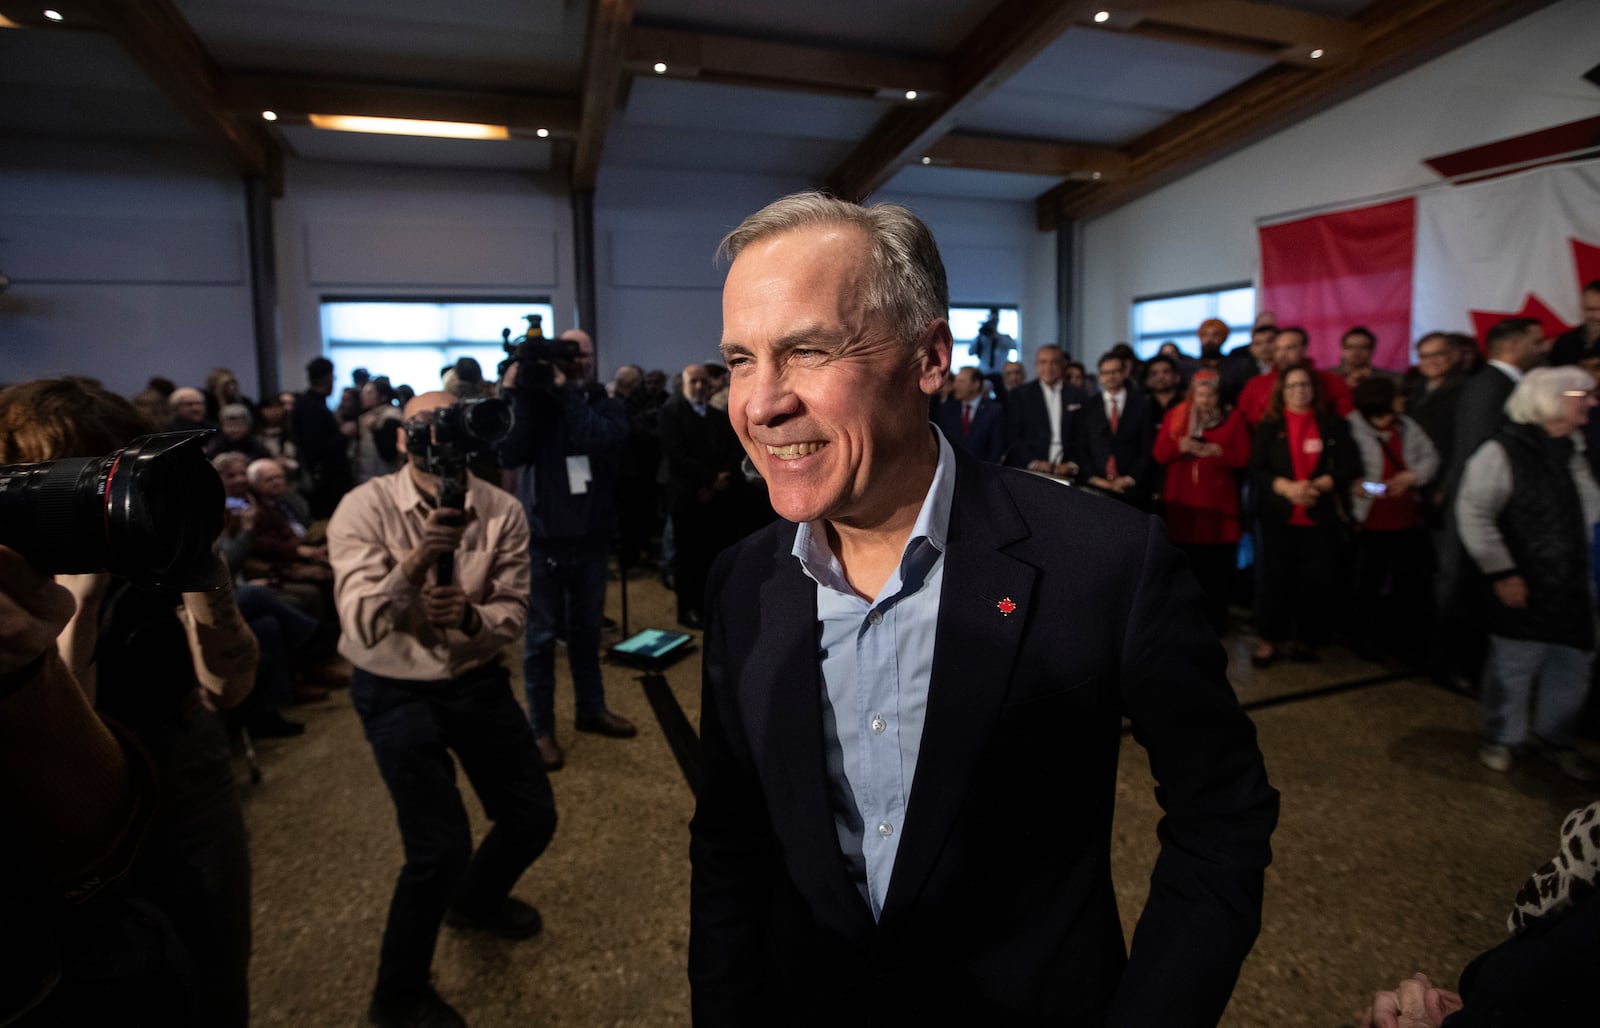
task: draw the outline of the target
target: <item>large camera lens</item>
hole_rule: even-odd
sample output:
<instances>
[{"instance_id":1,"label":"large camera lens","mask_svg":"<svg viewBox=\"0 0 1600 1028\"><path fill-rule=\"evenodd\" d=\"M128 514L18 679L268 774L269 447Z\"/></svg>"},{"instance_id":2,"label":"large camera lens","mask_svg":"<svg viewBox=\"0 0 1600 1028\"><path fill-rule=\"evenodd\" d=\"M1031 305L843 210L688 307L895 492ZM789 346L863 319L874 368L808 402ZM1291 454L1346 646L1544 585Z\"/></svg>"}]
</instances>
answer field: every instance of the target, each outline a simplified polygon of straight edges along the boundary
<instances>
[{"instance_id":1,"label":"large camera lens","mask_svg":"<svg viewBox=\"0 0 1600 1028\"><path fill-rule=\"evenodd\" d=\"M222 527L223 492L219 477L203 456L200 443L211 432L199 431L143 436L127 447L103 457L70 459L0 467L0 542L25 556L41 573L66 574L106 570L139 583L177 588L198 584L211 567L210 550Z\"/></svg>"},{"instance_id":2,"label":"large camera lens","mask_svg":"<svg viewBox=\"0 0 1600 1028\"><path fill-rule=\"evenodd\" d=\"M493 397L460 402L464 428L471 437L487 443L497 443L509 434L514 418L511 405L505 400Z\"/></svg>"}]
</instances>

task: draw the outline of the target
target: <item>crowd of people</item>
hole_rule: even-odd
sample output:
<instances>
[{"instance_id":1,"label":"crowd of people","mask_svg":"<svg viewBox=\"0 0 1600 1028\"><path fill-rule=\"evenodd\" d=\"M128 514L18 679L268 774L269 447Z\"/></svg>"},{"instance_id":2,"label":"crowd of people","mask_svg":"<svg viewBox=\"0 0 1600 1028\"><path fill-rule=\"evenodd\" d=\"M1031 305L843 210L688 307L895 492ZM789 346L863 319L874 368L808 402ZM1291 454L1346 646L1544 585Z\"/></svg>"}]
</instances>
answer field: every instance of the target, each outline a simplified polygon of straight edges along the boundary
<instances>
[{"instance_id":1,"label":"crowd of people","mask_svg":"<svg viewBox=\"0 0 1600 1028\"><path fill-rule=\"evenodd\" d=\"M221 718L247 738L301 734L289 708L347 686L396 810L407 857L391 903L369 1017L377 1024L464 1024L428 981L440 924L522 939L541 931L539 911L508 894L557 829L550 775L566 764L554 707L557 641L571 662L576 731L627 740L637 728L607 707L599 662L608 576L645 570L673 589L682 626L707 632L708 801L696 817L696 862L740 875L779 850L744 805L761 793L728 678L774 670L746 651L760 633L729 634L774 550L718 556L772 522L805 574L768 569L786 589L815 590L829 724L839 748L814 760L836 807L853 792L861 809L837 823L856 886L875 918L885 912L887 871L863 837L865 810L888 841L910 781L864 785L837 763L871 741L839 720L835 674L871 690L893 680L860 678L885 658L930 673L946 532L928 517L950 519L954 554L972 544L979 494L1015 493L1030 518L1079 517L1107 550L1035 555L1052 573L1149 558L1148 579L1128 584L1131 604L1193 601L1159 642L1198 656L1240 603L1253 604L1253 665L1312 659L1335 634L1365 658L1398 657L1482 698L1484 766L1503 772L1531 751L1583 782L1600 776L1578 753L1595 645L1594 527L1600 519L1600 424L1589 423L1600 369L1600 281L1584 290L1585 323L1553 342L1535 319L1508 318L1477 339L1437 332L1417 340L1415 368L1375 368L1373 332L1356 325L1343 335L1337 367L1315 367L1306 330L1261 313L1246 344L1227 352L1225 323L1201 324L1197 357L1170 343L1147 361L1119 343L1088 368L1050 344L1036 348L1033 379L1014 361L993 375L940 363L937 333L902 325L916 360L795 358L734 304L720 362L691 363L675 376L624 363L608 385L595 380L593 340L577 329L492 379L465 357L420 391L358 368L338 399L332 362L311 360L305 390L248 399L228 369L214 369L198 389L159 379L128 400L83 377L48 380L0 390L5 463L104 455L149 432L196 432L223 488L215 578L204 590L149 589L108 573L60 577L60 592L0 546L0 610L19 626L0 635L0 698L20 692L81 745L103 791L85 793L96 823L55 844L41 878L74 897L98 897L106 874L131 886L51 927L66 962L38 973L104 979L105 989L56 991L46 1012L63 1024L108 1017L129 988L170 1025L247 1023L249 861ZM851 269L776 260L783 245L822 245L817 224L891 232L841 205L737 234L728 296L794 288L797 307ZM1238 763L1238 902L1254 904L1277 800L1219 667L1201 676ZM697 926L701 956L691 975L732 1019L748 998L702 958L715 948L733 967L754 955L750 940ZM867 442L851 489L829 500L811 480L835 477L837 441L782 429L800 417L859 429ZM508 406L516 428L506 437L459 445L445 413L488 399ZM1112 501L1159 516L1199 589L1174 581L1179 566L1112 515ZM1378 999L1373 1024L1420 1004L1443 1019L1463 1004L1421 980ZM450 757L461 760L495 827L474 850ZM893 619L905 598L903 640L845 657L844 640ZM60 826L39 802L6 808L32 848ZM1076 486L1067 502L1027 478L974 472L977 462L1020 468ZM516 708L500 651L521 638L527 714ZM894 549L874 497L890 495L915 544ZM887 699L867 711L871 735L900 732ZM883 365L836 396L826 376L850 376L852 361ZM1240 960L1255 928L1225 919ZM1007 619L1029 593L986 598ZM1166 734L1168 712L1154 702L1138 715ZM837 958L797 941L796 955L821 967ZM818 645L809 630L793 639L800 665ZM32 740L40 767L52 766L51 737ZM820 1011L838 996L795 993ZM1196 986L1218 1011L1227 993ZM933 582L933 607L912 597Z\"/></svg>"}]
</instances>

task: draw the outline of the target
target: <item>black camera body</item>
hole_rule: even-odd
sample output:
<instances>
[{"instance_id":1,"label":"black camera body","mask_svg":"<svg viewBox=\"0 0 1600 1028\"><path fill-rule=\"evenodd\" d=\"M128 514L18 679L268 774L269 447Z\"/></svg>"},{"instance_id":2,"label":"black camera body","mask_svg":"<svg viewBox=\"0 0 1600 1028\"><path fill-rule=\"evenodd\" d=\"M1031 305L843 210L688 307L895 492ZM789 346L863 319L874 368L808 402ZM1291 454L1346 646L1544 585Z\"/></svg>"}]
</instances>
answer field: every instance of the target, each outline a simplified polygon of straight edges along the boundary
<instances>
[{"instance_id":1,"label":"black camera body","mask_svg":"<svg viewBox=\"0 0 1600 1028\"><path fill-rule=\"evenodd\" d=\"M449 481L463 478L470 458L477 454L489 452L508 435L514 423L513 407L503 399L491 397L473 400L463 400L449 406L435 408L406 422L404 426L407 450L426 472Z\"/></svg>"},{"instance_id":2,"label":"black camera body","mask_svg":"<svg viewBox=\"0 0 1600 1028\"><path fill-rule=\"evenodd\" d=\"M108 571L142 585L197 591L216 587L217 561L211 549L222 528L224 491L219 476L202 454L202 441L214 433L205 430L147 435L106 456L0 466L0 543L14 549L43 574L74 574Z\"/></svg>"},{"instance_id":3,"label":"black camera body","mask_svg":"<svg viewBox=\"0 0 1600 1028\"><path fill-rule=\"evenodd\" d=\"M508 356L497 367L497 375L503 382L507 370L514 365L519 367L518 379L515 388L520 390L549 391L553 386L553 368L555 364L573 361L582 355L581 345L575 340L545 338L539 328L539 315L529 315L530 327L528 333L512 341L510 329L502 329L502 348Z\"/></svg>"}]
</instances>

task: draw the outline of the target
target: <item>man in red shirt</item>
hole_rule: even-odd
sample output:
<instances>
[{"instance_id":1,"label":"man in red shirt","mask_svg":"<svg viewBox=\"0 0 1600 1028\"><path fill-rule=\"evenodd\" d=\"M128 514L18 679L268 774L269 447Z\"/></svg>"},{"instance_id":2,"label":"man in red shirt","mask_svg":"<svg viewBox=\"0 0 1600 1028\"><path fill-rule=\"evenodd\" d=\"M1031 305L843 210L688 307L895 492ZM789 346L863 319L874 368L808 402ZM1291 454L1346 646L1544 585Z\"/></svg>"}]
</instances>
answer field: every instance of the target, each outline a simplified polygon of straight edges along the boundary
<instances>
[{"instance_id":1,"label":"man in red shirt","mask_svg":"<svg viewBox=\"0 0 1600 1028\"><path fill-rule=\"evenodd\" d=\"M1305 329L1295 326L1288 326L1279 330L1274 338L1272 370L1251 379L1240 393L1237 408L1252 432L1262 419L1278 376L1283 369L1303 362L1308 363L1308 335ZM1321 377L1322 394L1335 413L1343 418L1354 409L1350 388L1340 375L1316 368L1316 374Z\"/></svg>"}]
</instances>

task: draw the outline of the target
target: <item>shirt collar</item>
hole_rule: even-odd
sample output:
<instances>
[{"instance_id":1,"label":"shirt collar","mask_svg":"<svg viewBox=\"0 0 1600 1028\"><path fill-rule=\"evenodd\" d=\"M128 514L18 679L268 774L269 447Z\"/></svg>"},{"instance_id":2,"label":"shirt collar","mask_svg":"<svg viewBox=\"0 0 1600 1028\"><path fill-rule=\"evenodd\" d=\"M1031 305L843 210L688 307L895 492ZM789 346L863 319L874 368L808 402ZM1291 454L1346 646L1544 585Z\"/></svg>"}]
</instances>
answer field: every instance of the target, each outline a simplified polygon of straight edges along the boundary
<instances>
[{"instance_id":1,"label":"shirt collar","mask_svg":"<svg viewBox=\"0 0 1600 1028\"><path fill-rule=\"evenodd\" d=\"M1507 375L1514 383L1520 383L1523 377L1523 372L1514 365L1508 363L1497 359L1491 358L1487 363L1497 368Z\"/></svg>"},{"instance_id":2,"label":"shirt collar","mask_svg":"<svg viewBox=\"0 0 1600 1028\"><path fill-rule=\"evenodd\" d=\"M955 480L955 455L951 445L942 432L934 430L933 435L939 445L939 455L935 473L903 551L901 565L904 570L909 558L920 550L924 541L933 549L935 557L946 551L948 526L953 503ZM799 523L791 552L800 562L805 573L822 587L853 595L840 563L829 547L822 520Z\"/></svg>"}]
</instances>

